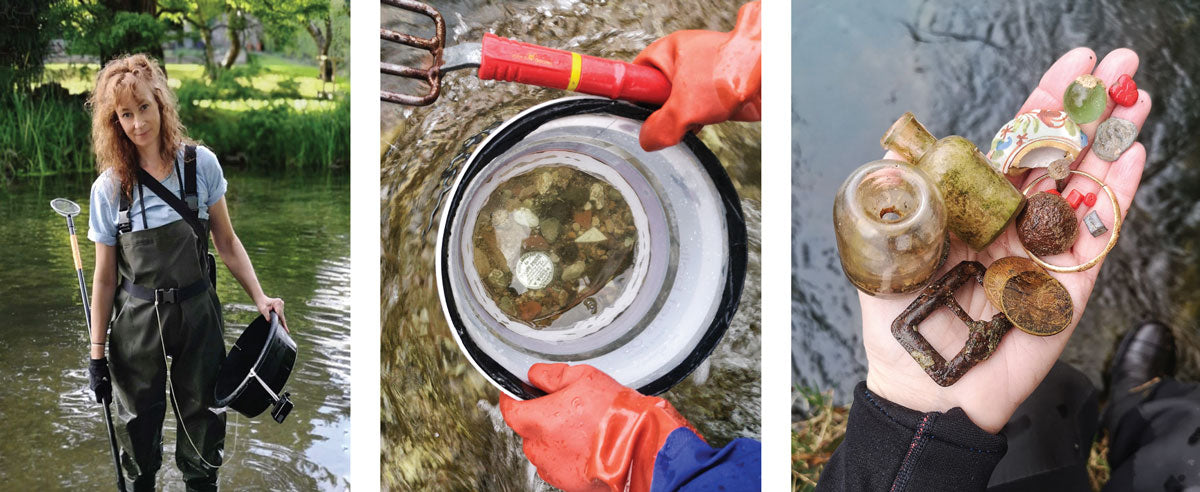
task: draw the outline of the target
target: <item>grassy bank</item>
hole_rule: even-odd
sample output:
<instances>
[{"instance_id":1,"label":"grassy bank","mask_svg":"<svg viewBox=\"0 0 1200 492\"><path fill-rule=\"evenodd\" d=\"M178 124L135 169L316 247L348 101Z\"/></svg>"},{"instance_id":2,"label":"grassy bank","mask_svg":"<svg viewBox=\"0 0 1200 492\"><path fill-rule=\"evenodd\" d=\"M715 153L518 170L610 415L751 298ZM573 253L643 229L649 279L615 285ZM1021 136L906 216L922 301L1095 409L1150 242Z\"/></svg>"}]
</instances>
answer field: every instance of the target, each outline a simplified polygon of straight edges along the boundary
<instances>
[{"instance_id":1,"label":"grassy bank","mask_svg":"<svg viewBox=\"0 0 1200 492\"><path fill-rule=\"evenodd\" d=\"M315 66L303 65L287 59L267 54L256 54L254 65L237 65L232 72L239 81L267 94L280 88L281 84L285 86L296 83L297 98L316 98L326 87L317 77L319 71ZM59 84L73 94L81 94L91 90L100 67L98 63L73 64L63 63L46 63L42 82ZM167 63L165 67L170 87L177 90L187 82L206 83L203 65L194 63ZM350 89L349 80L343 76L336 76L329 89L346 95Z\"/></svg>"},{"instance_id":2,"label":"grassy bank","mask_svg":"<svg viewBox=\"0 0 1200 492\"><path fill-rule=\"evenodd\" d=\"M806 401L810 416L792 424L792 492L805 492L814 491L825 465L844 438L850 407L834 405L832 391L821 393L813 389L797 387L796 394ZM1102 429L1092 445L1087 466L1091 489L1099 492L1109 479L1110 471L1107 460L1108 450L1108 438Z\"/></svg>"},{"instance_id":3,"label":"grassy bank","mask_svg":"<svg viewBox=\"0 0 1200 492\"><path fill-rule=\"evenodd\" d=\"M222 74L215 82L205 79L201 64L167 64L170 83L178 95L180 115L191 137L212 148L224 165L265 170L302 170L345 169L349 161L349 131L350 127L349 82L342 76L333 84L322 84L316 77L317 67L300 65L283 59L260 54L255 64L239 66ZM32 176L94 172L94 159L90 144L90 115L83 105L100 66L94 64L47 64L43 83L30 94L0 94L0 183Z\"/></svg>"}]
</instances>

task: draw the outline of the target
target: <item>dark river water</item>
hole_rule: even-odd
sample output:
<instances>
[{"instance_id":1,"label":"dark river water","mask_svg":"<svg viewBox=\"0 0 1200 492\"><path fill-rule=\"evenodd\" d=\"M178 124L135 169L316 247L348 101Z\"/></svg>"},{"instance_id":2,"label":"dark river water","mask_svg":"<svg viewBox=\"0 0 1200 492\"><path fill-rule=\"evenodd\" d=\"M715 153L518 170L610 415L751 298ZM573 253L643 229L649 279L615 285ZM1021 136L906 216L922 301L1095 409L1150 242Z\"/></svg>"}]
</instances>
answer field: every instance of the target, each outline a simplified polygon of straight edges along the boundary
<instances>
[{"instance_id":1,"label":"dark river water","mask_svg":"<svg viewBox=\"0 0 1200 492\"><path fill-rule=\"evenodd\" d=\"M234 227L250 256L266 293L285 299L288 324L298 348L298 360L286 387L296 406L283 424L277 424L266 412L253 420L229 411L224 463L220 471L220 487L232 490L342 490L349 486L350 375L349 286L349 180L344 176L266 177L225 169L230 188L226 196ZM6 383L0 399L0 488L11 490L61 489L84 490L111 489L115 479L102 410L87 388L88 345L65 221L48 206L54 197L72 198L85 210L76 220L89 293L96 249L86 238L87 199L91 175L26 181L0 189L0 370ZM224 308L226 347L230 347L258 311L226 268L218 267L218 292ZM168 410L164 432L164 460L158 483L167 490L182 490L182 476L175 465L176 428L173 413Z\"/></svg>"},{"instance_id":2,"label":"dark river water","mask_svg":"<svg viewBox=\"0 0 1200 492\"><path fill-rule=\"evenodd\" d=\"M838 187L854 168L883 156L878 139L900 114L912 110L936 137L959 134L986 149L996 131L1014 115L1049 66L1062 54L1077 46L1089 46L1100 56L1124 46L1138 52L1141 64L1134 80L1153 97L1153 107L1139 138L1147 150L1146 170L1117 246L1107 258L1086 312L1061 358L1102 384L1101 373L1120 336L1136 321L1154 316L1172 325L1181 346L1181 377L1196 380L1200 374L1200 351L1196 342L1200 302L1200 138L1200 2L1032 1L996 2L931 2L910 0L872 3L820 1L794 3L792 24L793 241L792 310L793 383L809 387L834 390L838 402L848 402L851 388L866 375L857 295L841 271L832 226L832 204Z\"/></svg>"},{"instance_id":3,"label":"dark river water","mask_svg":"<svg viewBox=\"0 0 1200 492\"><path fill-rule=\"evenodd\" d=\"M511 491L548 489L522 455L520 441L503 422L496 404L498 391L476 372L458 348L441 313L433 264L440 196L452 183L458 169L450 164L467 139L537 103L568 95L561 91L482 81L465 71L448 75L440 99L432 106L414 109L384 103L382 127L382 270L381 411L382 483L385 488L403 490L472 490ZM665 395L713 445L723 445L735 437L760 437L759 379L760 341L759 308L760 124L729 123L707 127L700 137L719 156L742 198L750 238L749 267L737 316L710 360L685 381ZM435 3L447 20L448 44L481 40L483 32L592 55L629 60L652 41L677 29L731 29L740 1L544 1L492 2L472 1ZM429 36L431 21L389 7L380 10L384 27ZM430 63L403 46L383 43L383 60L416 65ZM384 90L421 91L421 86L395 77L383 77Z\"/></svg>"}]
</instances>

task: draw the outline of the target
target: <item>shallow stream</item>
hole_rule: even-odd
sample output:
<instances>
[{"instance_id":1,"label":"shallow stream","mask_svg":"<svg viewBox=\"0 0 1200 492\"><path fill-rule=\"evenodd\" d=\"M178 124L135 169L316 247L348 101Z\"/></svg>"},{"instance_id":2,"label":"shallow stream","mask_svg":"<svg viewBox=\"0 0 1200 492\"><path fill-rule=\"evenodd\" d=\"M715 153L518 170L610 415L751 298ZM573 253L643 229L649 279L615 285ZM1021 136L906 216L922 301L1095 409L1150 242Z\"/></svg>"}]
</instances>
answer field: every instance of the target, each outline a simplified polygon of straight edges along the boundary
<instances>
[{"instance_id":1,"label":"shallow stream","mask_svg":"<svg viewBox=\"0 0 1200 492\"><path fill-rule=\"evenodd\" d=\"M349 185L346 176L257 176L226 168L229 189L226 198L234 226L268 295L284 298L289 328L298 348L298 360L286 387L296 406L282 425L265 413L251 420L230 410L219 486L233 490L342 490L349 486L350 332ZM29 180L0 189L0 265L0 370L6 383L0 399L0 482L8 490L64 489L69 490L112 490L115 474L102 412L88 388L88 342L65 220L50 209L49 201L59 196L77 201L84 210L76 219L84 269L90 293L95 247L86 238L90 175ZM258 312L239 284L218 261L218 295L222 299L227 350ZM174 413L168 410L164 430L163 467L158 476L161 490L183 490L181 475L173 461L177 439Z\"/></svg>"}]
</instances>

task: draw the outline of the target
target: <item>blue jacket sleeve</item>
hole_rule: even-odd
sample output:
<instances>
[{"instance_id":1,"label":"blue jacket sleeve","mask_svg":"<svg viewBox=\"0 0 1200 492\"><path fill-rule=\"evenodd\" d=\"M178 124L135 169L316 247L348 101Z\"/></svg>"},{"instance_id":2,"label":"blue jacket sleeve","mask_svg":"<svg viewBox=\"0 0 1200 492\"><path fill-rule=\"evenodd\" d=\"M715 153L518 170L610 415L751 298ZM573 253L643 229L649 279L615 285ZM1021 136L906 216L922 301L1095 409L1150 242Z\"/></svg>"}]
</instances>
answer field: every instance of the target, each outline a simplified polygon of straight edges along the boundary
<instances>
[{"instance_id":1,"label":"blue jacket sleeve","mask_svg":"<svg viewBox=\"0 0 1200 492\"><path fill-rule=\"evenodd\" d=\"M651 492L696 491L757 491L761 490L761 442L739 437L720 449L713 449L689 429L681 427L670 434L656 457L651 488Z\"/></svg>"}]
</instances>

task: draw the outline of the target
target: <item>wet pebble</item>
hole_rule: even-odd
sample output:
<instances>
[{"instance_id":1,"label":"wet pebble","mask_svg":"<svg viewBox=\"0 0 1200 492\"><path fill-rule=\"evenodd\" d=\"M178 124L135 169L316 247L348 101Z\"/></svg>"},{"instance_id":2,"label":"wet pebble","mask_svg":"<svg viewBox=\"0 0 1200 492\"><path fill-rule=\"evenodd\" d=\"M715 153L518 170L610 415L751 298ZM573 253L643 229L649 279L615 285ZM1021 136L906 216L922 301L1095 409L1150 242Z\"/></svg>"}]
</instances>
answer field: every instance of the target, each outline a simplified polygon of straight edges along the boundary
<instances>
[{"instance_id":1,"label":"wet pebble","mask_svg":"<svg viewBox=\"0 0 1200 492\"><path fill-rule=\"evenodd\" d=\"M585 265L583 261L577 261L563 269L562 279L569 282L578 279L585 269Z\"/></svg>"},{"instance_id":2,"label":"wet pebble","mask_svg":"<svg viewBox=\"0 0 1200 492\"><path fill-rule=\"evenodd\" d=\"M539 219L535 213L528 208L523 208L516 209L513 213L513 220L520 225L531 228L539 226Z\"/></svg>"},{"instance_id":3,"label":"wet pebble","mask_svg":"<svg viewBox=\"0 0 1200 492\"><path fill-rule=\"evenodd\" d=\"M578 237L575 241L577 243L593 243L606 240L607 238L600 230L595 227L592 227Z\"/></svg>"},{"instance_id":4,"label":"wet pebble","mask_svg":"<svg viewBox=\"0 0 1200 492\"><path fill-rule=\"evenodd\" d=\"M559 220L555 218L550 218L543 220L540 224L542 235L547 241L552 242L556 241L561 230L561 225Z\"/></svg>"}]
</instances>

